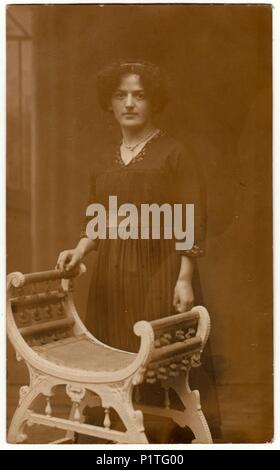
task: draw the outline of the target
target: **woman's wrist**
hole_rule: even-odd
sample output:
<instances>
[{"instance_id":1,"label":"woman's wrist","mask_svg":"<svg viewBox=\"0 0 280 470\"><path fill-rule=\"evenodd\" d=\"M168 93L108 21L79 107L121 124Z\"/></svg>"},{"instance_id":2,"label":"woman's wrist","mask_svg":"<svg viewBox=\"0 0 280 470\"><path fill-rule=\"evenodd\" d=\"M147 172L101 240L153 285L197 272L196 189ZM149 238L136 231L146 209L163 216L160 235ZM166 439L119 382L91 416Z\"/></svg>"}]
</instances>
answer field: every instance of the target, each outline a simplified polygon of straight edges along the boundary
<instances>
[{"instance_id":1,"label":"woman's wrist","mask_svg":"<svg viewBox=\"0 0 280 470\"><path fill-rule=\"evenodd\" d=\"M75 249L75 251L80 260L82 260L86 254L86 247L82 240L81 239Z\"/></svg>"},{"instance_id":2,"label":"woman's wrist","mask_svg":"<svg viewBox=\"0 0 280 470\"><path fill-rule=\"evenodd\" d=\"M192 276L188 275L181 275L181 274L178 276L177 283L183 283L192 284Z\"/></svg>"},{"instance_id":3,"label":"woman's wrist","mask_svg":"<svg viewBox=\"0 0 280 470\"><path fill-rule=\"evenodd\" d=\"M192 282L193 273L194 267L194 263L192 259L186 256L182 256L181 259L181 265L180 270L177 281L191 284Z\"/></svg>"},{"instance_id":4,"label":"woman's wrist","mask_svg":"<svg viewBox=\"0 0 280 470\"><path fill-rule=\"evenodd\" d=\"M92 240L88 238L81 238L79 242L75 249L76 252L80 259L84 258L89 252L95 249L96 244L96 240Z\"/></svg>"},{"instance_id":5,"label":"woman's wrist","mask_svg":"<svg viewBox=\"0 0 280 470\"><path fill-rule=\"evenodd\" d=\"M81 247L77 247L76 246L75 251L80 260L82 260L85 255L84 249L81 248Z\"/></svg>"}]
</instances>

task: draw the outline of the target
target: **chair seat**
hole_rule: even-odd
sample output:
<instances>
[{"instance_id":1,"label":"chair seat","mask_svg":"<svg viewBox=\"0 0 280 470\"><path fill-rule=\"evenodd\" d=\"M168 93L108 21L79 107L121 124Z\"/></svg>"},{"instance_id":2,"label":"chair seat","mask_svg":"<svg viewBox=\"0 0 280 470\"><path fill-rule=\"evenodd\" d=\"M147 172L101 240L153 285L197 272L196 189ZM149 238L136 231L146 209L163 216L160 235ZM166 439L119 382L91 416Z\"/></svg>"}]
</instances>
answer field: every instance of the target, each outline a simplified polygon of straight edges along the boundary
<instances>
[{"instance_id":1,"label":"chair seat","mask_svg":"<svg viewBox=\"0 0 280 470\"><path fill-rule=\"evenodd\" d=\"M50 362L68 367L87 371L104 372L111 372L122 369L128 366L134 361L136 354L113 349L96 343L90 339L83 335L79 337L73 337L51 343L46 345L33 348L39 355Z\"/></svg>"}]
</instances>

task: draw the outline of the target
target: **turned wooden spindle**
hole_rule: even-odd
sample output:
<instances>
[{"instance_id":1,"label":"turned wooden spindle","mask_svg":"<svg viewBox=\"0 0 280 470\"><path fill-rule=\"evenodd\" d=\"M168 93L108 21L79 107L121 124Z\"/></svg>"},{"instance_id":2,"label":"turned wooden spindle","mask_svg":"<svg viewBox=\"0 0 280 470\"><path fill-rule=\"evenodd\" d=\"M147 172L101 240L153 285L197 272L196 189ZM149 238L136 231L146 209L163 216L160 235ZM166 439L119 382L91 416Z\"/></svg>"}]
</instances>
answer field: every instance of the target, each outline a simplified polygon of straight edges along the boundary
<instances>
[{"instance_id":1,"label":"turned wooden spindle","mask_svg":"<svg viewBox=\"0 0 280 470\"><path fill-rule=\"evenodd\" d=\"M46 396L46 402L45 413L47 417L51 417L52 413L52 409L50 401L50 396Z\"/></svg>"},{"instance_id":2,"label":"turned wooden spindle","mask_svg":"<svg viewBox=\"0 0 280 470\"><path fill-rule=\"evenodd\" d=\"M109 409L110 408L106 407L104 409L105 415L103 424L106 429L110 429L111 425L111 423Z\"/></svg>"},{"instance_id":3,"label":"turned wooden spindle","mask_svg":"<svg viewBox=\"0 0 280 470\"><path fill-rule=\"evenodd\" d=\"M169 374L171 377L175 377L179 375L178 365L174 362L170 364L169 368L170 370L169 369Z\"/></svg>"},{"instance_id":4,"label":"turned wooden spindle","mask_svg":"<svg viewBox=\"0 0 280 470\"><path fill-rule=\"evenodd\" d=\"M178 341L184 341L185 339L185 335L183 330L181 329L179 330L177 330L175 334L175 340Z\"/></svg>"},{"instance_id":5,"label":"turned wooden spindle","mask_svg":"<svg viewBox=\"0 0 280 470\"><path fill-rule=\"evenodd\" d=\"M164 404L165 408L170 408L170 403L169 388L166 388L164 392L165 392L164 397Z\"/></svg>"},{"instance_id":6,"label":"turned wooden spindle","mask_svg":"<svg viewBox=\"0 0 280 470\"><path fill-rule=\"evenodd\" d=\"M187 340L191 338L195 335L195 329L193 328L189 328L187 332L185 334L185 340Z\"/></svg>"},{"instance_id":7,"label":"turned wooden spindle","mask_svg":"<svg viewBox=\"0 0 280 470\"><path fill-rule=\"evenodd\" d=\"M169 333L165 333L161 335L155 340L155 348L169 345L172 341L172 335Z\"/></svg>"},{"instance_id":8,"label":"turned wooden spindle","mask_svg":"<svg viewBox=\"0 0 280 470\"><path fill-rule=\"evenodd\" d=\"M47 280L49 281L46 281L46 289L45 289L48 294L51 290L51 281Z\"/></svg>"},{"instance_id":9,"label":"turned wooden spindle","mask_svg":"<svg viewBox=\"0 0 280 470\"><path fill-rule=\"evenodd\" d=\"M152 384L156 383L156 371L153 369L151 369L147 371L146 376L146 382L150 384Z\"/></svg>"},{"instance_id":10,"label":"turned wooden spindle","mask_svg":"<svg viewBox=\"0 0 280 470\"><path fill-rule=\"evenodd\" d=\"M187 371L189 367L189 360L187 358L183 358L181 361L180 370L183 371Z\"/></svg>"},{"instance_id":11,"label":"turned wooden spindle","mask_svg":"<svg viewBox=\"0 0 280 470\"><path fill-rule=\"evenodd\" d=\"M160 340L158 339L156 339L154 343L155 348L160 348L161 346Z\"/></svg>"},{"instance_id":12,"label":"turned wooden spindle","mask_svg":"<svg viewBox=\"0 0 280 470\"><path fill-rule=\"evenodd\" d=\"M172 335L169 333L165 333L164 332L163 337L169 341L170 343L172 340Z\"/></svg>"},{"instance_id":13,"label":"turned wooden spindle","mask_svg":"<svg viewBox=\"0 0 280 470\"><path fill-rule=\"evenodd\" d=\"M159 338L160 346L166 346L170 344L169 338L168 340L164 335Z\"/></svg>"},{"instance_id":14,"label":"turned wooden spindle","mask_svg":"<svg viewBox=\"0 0 280 470\"><path fill-rule=\"evenodd\" d=\"M79 402L74 402L75 409L74 412L73 416L73 420L76 421L80 422L81 416L80 410L79 408L79 404L80 406Z\"/></svg>"},{"instance_id":15,"label":"turned wooden spindle","mask_svg":"<svg viewBox=\"0 0 280 470\"><path fill-rule=\"evenodd\" d=\"M44 311L45 309L45 314L46 318L50 319L53 315L52 314L52 309L50 305L46 305L48 306L45 306Z\"/></svg>"},{"instance_id":16,"label":"turned wooden spindle","mask_svg":"<svg viewBox=\"0 0 280 470\"><path fill-rule=\"evenodd\" d=\"M155 384L157 381L157 379L155 378L147 378L146 381L148 384Z\"/></svg>"},{"instance_id":17,"label":"turned wooden spindle","mask_svg":"<svg viewBox=\"0 0 280 470\"><path fill-rule=\"evenodd\" d=\"M158 368L157 373L157 378L160 380L167 380L168 376L167 372L167 368L162 366Z\"/></svg>"},{"instance_id":18,"label":"turned wooden spindle","mask_svg":"<svg viewBox=\"0 0 280 470\"><path fill-rule=\"evenodd\" d=\"M39 309L40 308L36 307L34 313L33 311L33 315L32 315L34 320L37 322L41 320L42 318L41 319L41 314Z\"/></svg>"},{"instance_id":19,"label":"turned wooden spindle","mask_svg":"<svg viewBox=\"0 0 280 470\"><path fill-rule=\"evenodd\" d=\"M60 302L58 306L57 311L58 315L61 316L63 315L63 306L61 302Z\"/></svg>"},{"instance_id":20,"label":"turned wooden spindle","mask_svg":"<svg viewBox=\"0 0 280 470\"><path fill-rule=\"evenodd\" d=\"M168 377L167 374L157 374L157 379L162 380L167 380Z\"/></svg>"}]
</instances>

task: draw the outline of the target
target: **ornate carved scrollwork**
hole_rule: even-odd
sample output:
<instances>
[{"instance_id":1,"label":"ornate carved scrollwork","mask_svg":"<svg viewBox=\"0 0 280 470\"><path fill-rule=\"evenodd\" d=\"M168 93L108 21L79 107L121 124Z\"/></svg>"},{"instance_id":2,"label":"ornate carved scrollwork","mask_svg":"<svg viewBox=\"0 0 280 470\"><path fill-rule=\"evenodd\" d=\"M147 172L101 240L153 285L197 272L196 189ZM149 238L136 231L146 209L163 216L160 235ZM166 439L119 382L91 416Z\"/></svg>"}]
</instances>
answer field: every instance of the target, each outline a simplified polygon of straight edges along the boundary
<instances>
[{"instance_id":1,"label":"ornate carved scrollwork","mask_svg":"<svg viewBox=\"0 0 280 470\"><path fill-rule=\"evenodd\" d=\"M194 367L200 367L201 365L201 353L199 352L197 352L193 354L190 361L191 361L191 366Z\"/></svg>"},{"instance_id":2,"label":"ornate carved scrollwork","mask_svg":"<svg viewBox=\"0 0 280 470\"><path fill-rule=\"evenodd\" d=\"M25 281L25 279L24 275L20 272L15 272L8 275L7 280L7 286L8 288L12 286L13 287L18 288L23 286Z\"/></svg>"},{"instance_id":3,"label":"ornate carved scrollwork","mask_svg":"<svg viewBox=\"0 0 280 470\"><path fill-rule=\"evenodd\" d=\"M145 371L146 373L146 368L141 366L133 378L133 380L132 382L134 386L137 385L141 384L143 382Z\"/></svg>"},{"instance_id":4,"label":"ornate carved scrollwork","mask_svg":"<svg viewBox=\"0 0 280 470\"><path fill-rule=\"evenodd\" d=\"M30 366L29 366L30 382L30 386L32 386L32 387L40 381L44 380L46 377L36 369Z\"/></svg>"},{"instance_id":5,"label":"ornate carved scrollwork","mask_svg":"<svg viewBox=\"0 0 280 470\"><path fill-rule=\"evenodd\" d=\"M144 432L145 430L143 420L143 414L141 410L136 410L132 412L132 416L135 422L137 430L140 432Z\"/></svg>"},{"instance_id":6,"label":"ornate carved scrollwork","mask_svg":"<svg viewBox=\"0 0 280 470\"><path fill-rule=\"evenodd\" d=\"M74 385L68 384L66 387L66 392L67 394L73 402L80 403L81 401L85 396L86 392L85 388L76 386Z\"/></svg>"},{"instance_id":7,"label":"ornate carved scrollwork","mask_svg":"<svg viewBox=\"0 0 280 470\"><path fill-rule=\"evenodd\" d=\"M20 406L23 400L30 390L30 387L27 385L23 385L25 386L21 386L19 390L19 404Z\"/></svg>"}]
</instances>

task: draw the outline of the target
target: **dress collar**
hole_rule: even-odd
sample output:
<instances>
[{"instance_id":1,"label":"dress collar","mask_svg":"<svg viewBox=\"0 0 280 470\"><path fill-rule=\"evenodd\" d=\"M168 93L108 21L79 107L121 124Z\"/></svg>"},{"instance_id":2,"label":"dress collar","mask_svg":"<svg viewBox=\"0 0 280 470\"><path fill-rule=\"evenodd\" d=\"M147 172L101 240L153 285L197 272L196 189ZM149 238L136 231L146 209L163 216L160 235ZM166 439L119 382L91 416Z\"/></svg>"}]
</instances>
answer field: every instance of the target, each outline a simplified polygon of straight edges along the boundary
<instances>
[{"instance_id":1,"label":"dress collar","mask_svg":"<svg viewBox=\"0 0 280 470\"><path fill-rule=\"evenodd\" d=\"M157 139L166 133L163 130L159 129L156 133L149 138L147 140L142 148L139 153L138 153L131 159L129 163L125 164L121 156L120 145L120 144L116 147L115 158L115 162L121 165L122 166L127 167L139 161L143 160L144 157L146 153L147 148Z\"/></svg>"}]
</instances>

